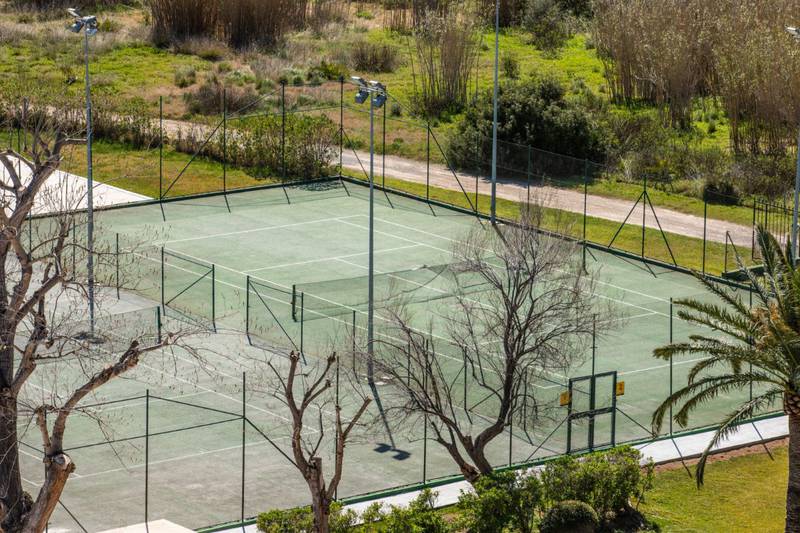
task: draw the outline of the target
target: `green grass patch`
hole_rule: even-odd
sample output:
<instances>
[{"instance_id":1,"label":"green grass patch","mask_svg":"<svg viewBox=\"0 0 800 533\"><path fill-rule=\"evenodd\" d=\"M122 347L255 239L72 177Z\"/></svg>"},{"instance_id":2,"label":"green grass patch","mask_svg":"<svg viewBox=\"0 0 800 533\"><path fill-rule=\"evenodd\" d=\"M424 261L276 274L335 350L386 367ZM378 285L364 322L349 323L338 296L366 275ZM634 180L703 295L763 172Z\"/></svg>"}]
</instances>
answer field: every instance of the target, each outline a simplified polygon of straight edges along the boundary
<instances>
[{"instance_id":1,"label":"green grass patch","mask_svg":"<svg viewBox=\"0 0 800 533\"><path fill-rule=\"evenodd\" d=\"M663 532L731 533L736 532L779 532L784 530L785 508L785 493L788 476L788 448L773 449L774 461L765 453L743 456L712 463L707 468L705 485L700 490L682 468L657 474L654 490L648 494L646 503L641 508L647 516L658 524Z\"/></svg>"}]
</instances>

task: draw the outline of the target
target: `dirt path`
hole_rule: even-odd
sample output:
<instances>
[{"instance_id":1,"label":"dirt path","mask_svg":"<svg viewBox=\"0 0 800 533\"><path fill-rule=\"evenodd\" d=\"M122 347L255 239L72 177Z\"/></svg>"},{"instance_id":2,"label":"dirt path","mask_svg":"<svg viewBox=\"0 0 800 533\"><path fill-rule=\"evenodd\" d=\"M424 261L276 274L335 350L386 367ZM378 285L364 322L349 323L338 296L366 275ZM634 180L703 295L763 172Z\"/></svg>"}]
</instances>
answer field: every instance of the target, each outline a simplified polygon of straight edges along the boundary
<instances>
[{"instance_id":1,"label":"dirt path","mask_svg":"<svg viewBox=\"0 0 800 533\"><path fill-rule=\"evenodd\" d=\"M657 222L649 208L644 215L645 224L648 228L657 229L659 221L662 229L667 232L702 239L704 232L704 218L656 206ZM632 201L589 194L586 207L588 216L622 223L633 206ZM538 185L531 192L552 207L575 213L584 213L584 195L578 191ZM710 242L725 243L727 231L738 247L750 247L752 243L752 231L750 227L722 220L709 219L705 230L707 238ZM406 181L425 184L427 177L427 168L425 162L386 155L386 176ZM452 172L444 165L432 163L430 167L430 184L435 187L459 191L460 187ZM165 134L170 138L193 130L196 134L207 135L211 131L208 126L173 120L164 120ZM524 199L527 194L525 183L502 180L497 187L498 197L513 201ZM345 151L343 155L343 167L351 171L361 172L369 166L369 153ZM459 178L464 188L471 193L475 192L476 176L469 173L459 173ZM480 176L478 180L478 193L491 195L491 182L486 176ZM630 216L630 223L640 224L643 217L643 207L641 202ZM380 176L382 172L382 157L375 157L375 175Z\"/></svg>"}]
</instances>

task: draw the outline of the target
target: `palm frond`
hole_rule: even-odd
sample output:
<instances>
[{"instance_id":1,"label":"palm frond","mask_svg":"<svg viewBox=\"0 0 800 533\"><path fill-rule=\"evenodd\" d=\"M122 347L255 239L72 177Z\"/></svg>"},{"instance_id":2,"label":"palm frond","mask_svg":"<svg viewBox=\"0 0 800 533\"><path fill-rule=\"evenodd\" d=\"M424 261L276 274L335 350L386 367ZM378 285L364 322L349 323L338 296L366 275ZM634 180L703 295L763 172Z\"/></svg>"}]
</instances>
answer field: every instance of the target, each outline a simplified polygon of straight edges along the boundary
<instances>
[{"instance_id":1,"label":"palm frond","mask_svg":"<svg viewBox=\"0 0 800 533\"><path fill-rule=\"evenodd\" d=\"M713 449L723 440L736 431L741 423L753 418L754 415L763 408L769 406L779 396L783 394L783 390L775 388L755 397L751 400L745 403L726 417L711 439L701 456L696 467L696 480L698 487L703 485L704 479L704 475L708 457Z\"/></svg>"}]
</instances>

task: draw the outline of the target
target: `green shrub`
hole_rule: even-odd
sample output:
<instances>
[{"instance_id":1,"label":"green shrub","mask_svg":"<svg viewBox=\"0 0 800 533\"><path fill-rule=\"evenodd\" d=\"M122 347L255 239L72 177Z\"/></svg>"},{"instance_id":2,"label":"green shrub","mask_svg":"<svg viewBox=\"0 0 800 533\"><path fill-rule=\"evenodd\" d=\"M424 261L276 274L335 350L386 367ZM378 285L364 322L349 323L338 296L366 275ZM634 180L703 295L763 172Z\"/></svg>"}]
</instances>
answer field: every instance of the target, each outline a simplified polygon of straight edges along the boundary
<instances>
[{"instance_id":1,"label":"green shrub","mask_svg":"<svg viewBox=\"0 0 800 533\"><path fill-rule=\"evenodd\" d=\"M631 510L633 500L640 501L646 491L652 488L653 472L652 464L643 469L640 465L641 453L628 445L607 451L591 454L579 459L572 456L561 457L547 464L541 476L545 500L551 504L566 500L577 500L589 504L603 520L612 519L617 514L623 514Z\"/></svg>"},{"instance_id":2,"label":"green shrub","mask_svg":"<svg viewBox=\"0 0 800 533\"><path fill-rule=\"evenodd\" d=\"M197 79L196 75L197 73L195 67L183 66L177 68L174 75L175 79L175 85L180 88L185 88L195 84Z\"/></svg>"},{"instance_id":3,"label":"green shrub","mask_svg":"<svg viewBox=\"0 0 800 533\"><path fill-rule=\"evenodd\" d=\"M542 504L542 490L540 480L534 475L523 476L513 472L500 472L481 477L476 484L474 493L462 493L458 506L461 512L462 526L469 531L479 531L483 533L501 533L509 529L525 533L533 531L536 518Z\"/></svg>"},{"instance_id":4,"label":"green shrub","mask_svg":"<svg viewBox=\"0 0 800 533\"><path fill-rule=\"evenodd\" d=\"M399 103L395 102L391 104L390 111L390 115L393 117L401 117L403 111L402 107Z\"/></svg>"},{"instance_id":5,"label":"green shrub","mask_svg":"<svg viewBox=\"0 0 800 533\"><path fill-rule=\"evenodd\" d=\"M399 63L399 54L397 48L389 44L378 43L374 43L364 40L359 40L352 43L351 57L352 69L359 71L377 73L393 72L397 67Z\"/></svg>"},{"instance_id":6,"label":"green shrub","mask_svg":"<svg viewBox=\"0 0 800 533\"><path fill-rule=\"evenodd\" d=\"M520 70L519 60L516 56L512 55L504 55L502 59L502 69L505 77L511 79L515 79L519 78Z\"/></svg>"},{"instance_id":7,"label":"green shrub","mask_svg":"<svg viewBox=\"0 0 800 533\"><path fill-rule=\"evenodd\" d=\"M241 86L227 86L216 76L210 76L196 89L183 95L185 102L190 113L194 114L211 115L221 114L223 110L223 100L226 99L228 112L233 113L253 103L259 97L251 85Z\"/></svg>"},{"instance_id":8,"label":"green shrub","mask_svg":"<svg viewBox=\"0 0 800 533\"><path fill-rule=\"evenodd\" d=\"M379 504L371 505L362 515L362 519L369 527L368 531L378 533L447 533L451 528L435 508L436 494L429 489L424 489L416 499L411 502L407 508L393 507L387 512L382 510Z\"/></svg>"},{"instance_id":9,"label":"green shrub","mask_svg":"<svg viewBox=\"0 0 800 533\"><path fill-rule=\"evenodd\" d=\"M257 529L265 533L310 533L314 530L313 525L314 519L311 507L303 507L286 510L275 510L260 514L257 518ZM340 503L331 504L329 526L331 533L347 533L355 526L358 518L356 513L351 510L344 510Z\"/></svg>"},{"instance_id":10,"label":"green shrub","mask_svg":"<svg viewBox=\"0 0 800 533\"><path fill-rule=\"evenodd\" d=\"M555 79L547 77L501 87L499 98L499 128L498 137L501 142L513 143L567 155L599 161L604 160L609 147L608 134L605 129L584 106L566 98L564 87ZM468 107L448 145L448 159L462 168L475 168L476 162L490 161L492 146L492 94L490 90L483 93L474 105ZM520 165L523 173L526 167L524 159L518 166L512 158L521 156L516 148L513 153L500 153L501 158L509 158L503 162L504 166L515 168Z\"/></svg>"},{"instance_id":11,"label":"green shrub","mask_svg":"<svg viewBox=\"0 0 800 533\"><path fill-rule=\"evenodd\" d=\"M350 76L346 66L338 63L329 63L323 60L319 65L310 68L307 75L309 79L316 76L329 81L337 81L342 78L346 79Z\"/></svg>"},{"instance_id":12,"label":"green shrub","mask_svg":"<svg viewBox=\"0 0 800 533\"><path fill-rule=\"evenodd\" d=\"M703 200L711 204L728 205L738 205L741 200L740 195L733 183L726 179L717 179L715 178L706 180L703 187Z\"/></svg>"},{"instance_id":13,"label":"green shrub","mask_svg":"<svg viewBox=\"0 0 800 533\"><path fill-rule=\"evenodd\" d=\"M581 501L566 500L557 503L550 508L545 515L539 526L540 533L592 533L599 527L599 520L597 514L592 507Z\"/></svg>"},{"instance_id":14,"label":"green shrub","mask_svg":"<svg viewBox=\"0 0 800 533\"><path fill-rule=\"evenodd\" d=\"M539 49L551 54L562 48L571 36L571 32L567 15L561 8L558 0L529 0L523 19L523 27L532 33L531 43Z\"/></svg>"}]
</instances>

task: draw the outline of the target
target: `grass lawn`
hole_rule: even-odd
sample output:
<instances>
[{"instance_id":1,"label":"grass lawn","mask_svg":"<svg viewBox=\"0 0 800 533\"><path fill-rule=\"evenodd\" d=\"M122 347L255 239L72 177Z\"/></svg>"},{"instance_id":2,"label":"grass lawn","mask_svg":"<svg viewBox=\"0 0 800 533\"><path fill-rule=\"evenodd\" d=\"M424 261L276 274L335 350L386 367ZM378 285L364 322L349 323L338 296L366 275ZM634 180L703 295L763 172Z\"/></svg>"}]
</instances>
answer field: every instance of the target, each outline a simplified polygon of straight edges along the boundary
<instances>
[{"instance_id":1,"label":"grass lawn","mask_svg":"<svg viewBox=\"0 0 800 533\"><path fill-rule=\"evenodd\" d=\"M648 517L659 525L664 532L730 533L737 532L756 532L763 533L783 531L785 514L785 493L788 474L788 449L784 447L773 448L774 462L764 452L711 463L707 468L705 486L698 490L693 479L681 468L657 473L655 487L641 508Z\"/></svg>"}]
</instances>

